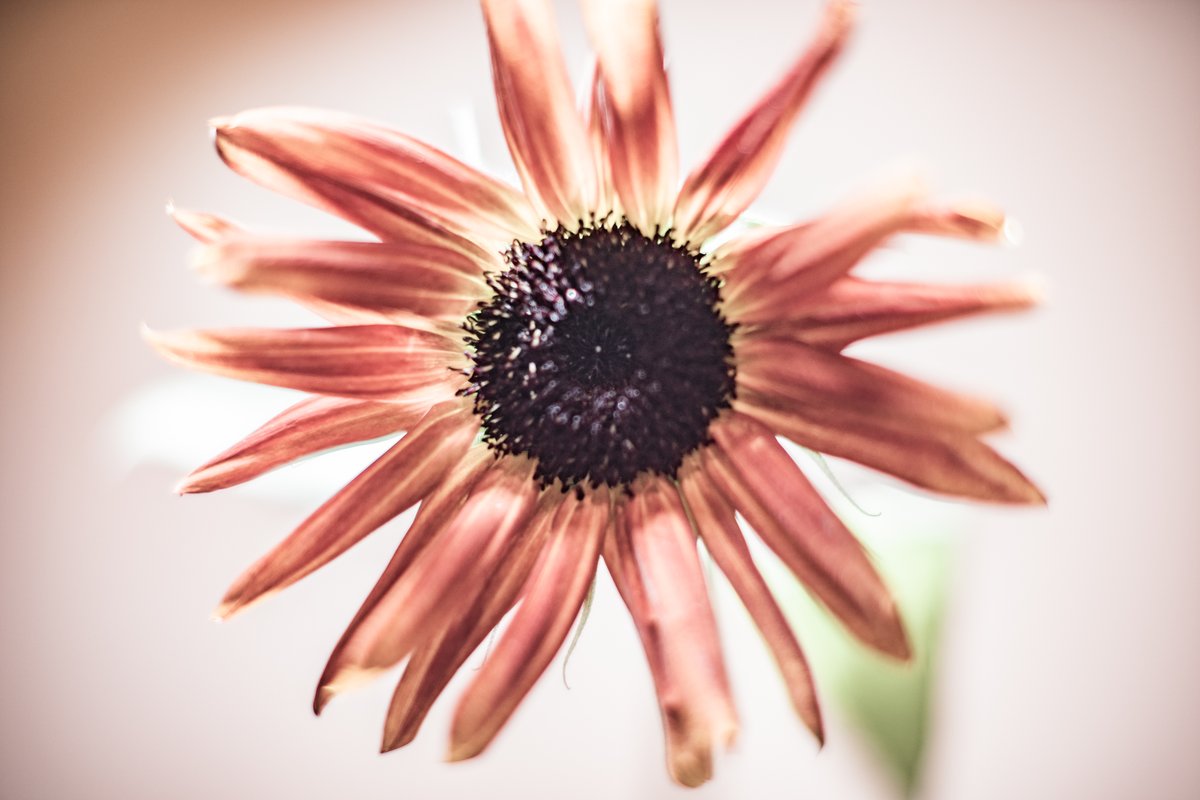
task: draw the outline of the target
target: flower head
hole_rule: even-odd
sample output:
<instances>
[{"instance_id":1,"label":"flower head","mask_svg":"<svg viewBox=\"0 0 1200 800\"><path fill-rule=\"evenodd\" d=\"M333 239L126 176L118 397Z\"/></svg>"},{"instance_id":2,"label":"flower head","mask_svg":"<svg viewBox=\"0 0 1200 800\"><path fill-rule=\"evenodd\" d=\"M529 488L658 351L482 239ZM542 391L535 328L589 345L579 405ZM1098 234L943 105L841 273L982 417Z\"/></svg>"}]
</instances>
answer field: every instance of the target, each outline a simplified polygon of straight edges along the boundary
<instances>
[{"instance_id":1,"label":"flower head","mask_svg":"<svg viewBox=\"0 0 1200 800\"><path fill-rule=\"evenodd\" d=\"M992 404L933 387L843 354L860 339L976 313L1025 307L1036 299L1025 286L951 287L861 280L849 273L870 251L892 236L914 231L984 240L997 237L1004 217L985 205L936 205L912 182L890 186L808 222L712 239L741 215L766 183L800 109L845 42L856 9L848 0L830 1L810 45L679 186L674 123L654 3L649 0L593 0L584 7L598 62L586 110L577 111L546 1L483 0L499 111L523 194L398 131L341 114L286 108L252 111L214 122L218 153L233 169L254 181L344 218L378 238L369 242L272 239L212 215L173 210L176 220L205 245L195 261L201 275L244 291L283 294L334 323L302 331L244 329L146 334L164 355L187 366L312 394L185 478L180 492L204 492L235 485L302 456L349 443L404 433L394 445L235 581L218 610L225 617L309 574L417 503L418 515L377 583L339 641L320 680L314 708L361 679L406 662L387 715L384 750L406 745L453 674L510 611L516 612L460 701L451 731L451 758L472 758L488 746L559 649L603 560L641 636L661 707L670 775L691 786L710 777L713 746L731 741L738 727L696 544L701 540L764 634L799 717L820 737L821 719L804 654L750 555L736 512L821 602L866 644L902 660L910 649L892 598L864 550L808 482L775 437L867 465L934 492L988 501L1040 503L1039 490L979 438L1006 422Z\"/></svg>"}]
</instances>

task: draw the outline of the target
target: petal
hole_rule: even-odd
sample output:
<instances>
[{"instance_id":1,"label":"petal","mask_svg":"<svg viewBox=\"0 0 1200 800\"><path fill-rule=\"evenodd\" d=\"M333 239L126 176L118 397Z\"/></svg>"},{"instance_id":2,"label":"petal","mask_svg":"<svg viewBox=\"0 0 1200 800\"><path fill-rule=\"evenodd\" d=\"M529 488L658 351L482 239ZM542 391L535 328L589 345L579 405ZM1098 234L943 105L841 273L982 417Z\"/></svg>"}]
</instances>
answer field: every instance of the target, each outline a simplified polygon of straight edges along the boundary
<instances>
[{"instance_id":1,"label":"petal","mask_svg":"<svg viewBox=\"0 0 1200 800\"><path fill-rule=\"evenodd\" d=\"M507 554L470 609L433 640L418 647L409 660L393 695L385 724L382 749L386 752L403 746L412 741L433 703L465 661L520 599L528 577L542 551L551 522L563 495L556 492L545 495L526 536Z\"/></svg>"},{"instance_id":2,"label":"petal","mask_svg":"<svg viewBox=\"0 0 1200 800\"><path fill-rule=\"evenodd\" d=\"M951 431L915 431L902 424L875 422L839 413L836 409L807 409L803 417L774 406L766 399L747 391L735 401L735 407L800 445L825 453L849 459L889 474L922 488L945 494L985 501L1020 504L1045 504L1045 498L1037 487L1013 465L971 434Z\"/></svg>"},{"instance_id":3,"label":"petal","mask_svg":"<svg viewBox=\"0 0 1200 800\"><path fill-rule=\"evenodd\" d=\"M456 761L476 756L487 747L543 672L560 647L580 609L594 576L607 523L609 501L607 492L592 490L584 500L570 498L563 503L552 525L547 543L525 589L525 598L492 653L461 698L452 725L449 760Z\"/></svg>"},{"instance_id":4,"label":"petal","mask_svg":"<svg viewBox=\"0 0 1200 800\"><path fill-rule=\"evenodd\" d=\"M270 140L250 130L239 130L237 118L213 120L216 147L219 155L232 170L267 188L297 199L345 219L384 240L444 248L476 259L482 264L500 265L496 249L488 244L483 245L457 234L409 204L364 187L347 184L345 176L325 174L319 163L293 163L273 148Z\"/></svg>"},{"instance_id":5,"label":"petal","mask_svg":"<svg viewBox=\"0 0 1200 800\"><path fill-rule=\"evenodd\" d=\"M312 396L297 403L269 421L249 436L193 471L175 489L180 494L207 492L230 487L250 480L277 467L308 455L339 446L373 439L402 431L417 422L425 414L426 406L409 407L399 404Z\"/></svg>"},{"instance_id":6,"label":"petal","mask_svg":"<svg viewBox=\"0 0 1200 800\"><path fill-rule=\"evenodd\" d=\"M728 579L762 634L782 674L793 706L798 715L821 742L824 736L820 712L810 669L791 627L754 563L734 516L733 510L705 476L698 459L693 458L686 462L680 473L681 492L707 550Z\"/></svg>"},{"instance_id":7,"label":"petal","mask_svg":"<svg viewBox=\"0 0 1200 800\"><path fill-rule=\"evenodd\" d=\"M734 413L713 425L711 431L717 446L705 451L705 467L720 491L806 587L863 641L882 652L901 659L910 658L908 642L893 599L859 543L832 512L768 429L742 414Z\"/></svg>"},{"instance_id":8,"label":"petal","mask_svg":"<svg viewBox=\"0 0 1200 800\"><path fill-rule=\"evenodd\" d=\"M756 102L725 136L710 156L688 176L680 192L674 213L674 227L679 240L698 244L739 216L757 196L777 164L792 125L815 86L841 50L852 25L855 9L853 0L831 0L826 7L815 39L779 82Z\"/></svg>"},{"instance_id":9,"label":"petal","mask_svg":"<svg viewBox=\"0 0 1200 800\"><path fill-rule=\"evenodd\" d=\"M460 320L489 292L475 261L454 252L428 246L357 242L244 239L227 241L201 249L193 260L193 266L202 276L244 291L281 294L304 302L313 300L405 319L414 316Z\"/></svg>"},{"instance_id":10,"label":"petal","mask_svg":"<svg viewBox=\"0 0 1200 800\"><path fill-rule=\"evenodd\" d=\"M545 0L483 0L482 4L487 27L499 115L513 161L535 211L547 221L557 221L571 228L595 209L595 179L591 150L581 117L574 107L573 93L559 44L550 3Z\"/></svg>"},{"instance_id":11,"label":"petal","mask_svg":"<svg viewBox=\"0 0 1200 800\"><path fill-rule=\"evenodd\" d=\"M618 506L616 523L610 530L604 553L606 564L639 632L658 695L666 740L668 770L674 780L685 786L697 786L711 778L713 742L729 743L736 734L737 724L713 616L695 544L695 537L675 489L659 479L642 480L633 487L633 498Z\"/></svg>"},{"instance_id":12,"label":"petal","mask_svg":"<svg viewBox=\"0 0 1200 800\"><path fill-rule=\"evenodd\" d=\"M159 332L143 329L143 337L166 358L184 366L234 378L315 393L354 398L406 400L454 392L449 386L450 370L461 362L461 348L453 340L430 332L390 325L366 325L287 330L247 329Z\"/></svg>"},{"instance_id":13,"label":"petal","mask_svg":"<svg viewBox=\"0 0 1200 800\"><path fill-rule=\"evenodd\" d=\"M269 594L284 588L329 562L428 494L462 457L478 429L477 420L456 402L436 406L402 439L304 521L296 530L242 574L229 589L216 614L224 618Z\"/></svg>"},{"instance_id":14,"label":"petal","mask_svg":"<svg viewBox=\"0 0 1200 800\"><path fill-rule=\"evenodd\" d=\"M1012 284L957 286L863 281L853 278L843 278L833 284L798 311L795 317L770 327L772 331L792 336L812 345L839 351L854 342L872 336L900 331L976 314L1026 309L1039 303L1042 295L1041 288L1033 284Z\"/></svg>"},{"instance_id":15,"label":"petal","mask_svg":"<svg viewBox=\"0 0 1200 800\"><path fill-rule=\"evenodd\" d=\"M602 80L600 115L607 143L612 180L629 220L645 234L652 235L668 222L677 178L678 162L675 126L663 56L655 0L587 0L584 9Z\"/></svg>"},{"instance_id":16,"label":"petal","mask_svg":"<svg viewBox=\"0 0 1200 800\"><path fill-rule=\"evenodd\" d=\"M612 175L602 111L603 80L598 62L592 72L591 83L582 112L597 176L596 203L596 216L602 218L608 214L617 212L617 200L612 183Z\"/></svg>"},{"instance_id":17,"label":"petal","mask_svg":"<svg viewBox=\"0 0 1200 800\"><path fill-rule=\"evenodd\" d=\"M923 190L915 180L903 180L856 199L813 221L783 228L760 230L734 240L720 249L716 255L725 279L723 294L729 314L741 324L764 323L787 317L804 303L804 299L842 277L888 237L904 229L912 217L912 211Z\"/></svg>"},{"instance_id":18,"label":"petal","mask_svg":"<svg viewBox=\"0 0 1200 800\"><path fill-rule=\"evenodd\" d=\"M219 215L176 208L172 203L168 203L167 214L187 233L200 242L207 244L244 235L245 231L241 226Z\"/></svg>"},{"instance_id":19,"label":"petal","mask_svg":"<svg viewBox=\"0 0 1200 800\"><path fill-rule=\"evenodd\" d=\"M973 433L990 431L1007 424L1004 415L990 403L929 385L884 368L838 354L829 353L789 339L759 334L740 337L736 346L738 368L737 379L739 389L748 389L771 400L773 404L802 416L807 409L835 407L840 413L869 420L890 420L918 431L947 429Z\"/></svg>"},{"instance_id":20,"label":"petal","mask_svg":"<svg viewBox=\"0 0 1200 800\"><path fill-rule=\"evenodd\" d=\"M313 711L319 715L335 692L326 684L341 659L341 653L361 623L373 610L392 587L412 566L416 559L461 510L471 492L482 476L494 464L494 457L486 446L474 445L460 462L449 469L440 484L422 500L417 514L382 574L346 628L331 654L314 698Z\"/></svg>"},{"instance_id":21,"label":"petal","mask_svg":"<svg viewBox=\"0 0 1200 800\"><path fill-rule=\"evenodd\" d=\"M449 231L491 249L502 249L515 238L530 238L538 232L520 193L464 164L433 147L380 124L340 113L297 107L278 107L247 111L215 122L218 149L233 168L271 189L312 201L305 185L316 179L392 204ZM262 159L271 169L261 170L251 165L250 158Z\"/></svg>"},{"instance_id":22,"label":"petal","mask_svg":"<svg viewBox=\"0 0 1200 800\"><path fill-rule=\"evenodd\" d=\"M997 242L1004 236L1006 219L1004 212L987 201L979 200L968 200L950 204L926 204L915 209L906 229L913 232L955 237L984 242Z\"/></svg>"},{"instance_id":23,"label":"petal","mask_svg":"<svg viewBox=\"0 0 1200 800\"><path fill-rule=\"evenodd\" d=\"M430 641L471 606L490 576L494 574L506 553L526 536L539 489L532 479L532 466L523 460L508 459L486 473L450 522L436 534L436 538L419 553L408 570L382 594L346 638L329 662L318 694L338 692L398 663L417 647Z\"/></svg>"}]
</instances>

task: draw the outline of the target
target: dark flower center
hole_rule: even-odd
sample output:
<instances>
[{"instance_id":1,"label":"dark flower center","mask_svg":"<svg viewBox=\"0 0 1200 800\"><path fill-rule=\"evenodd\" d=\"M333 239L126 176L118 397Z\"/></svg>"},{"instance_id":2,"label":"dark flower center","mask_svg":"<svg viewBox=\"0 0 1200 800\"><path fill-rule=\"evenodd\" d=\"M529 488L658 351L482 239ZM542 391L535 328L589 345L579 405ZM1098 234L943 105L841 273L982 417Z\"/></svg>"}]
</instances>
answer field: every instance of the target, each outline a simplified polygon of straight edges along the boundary
<instances>
[{"instance_id":1,"label":"dark flower center","mask_svg":"<svg viewBox=\"0 0 1200 800\"><path fill-rule=\"evenodd\" d=\"M674 475L685 456L708 440L708 424L729 402L735 388L729 325L719 312L718 281L704 273L698 254L673 245L666 236L650 238L623 222L585 227L578 231L552 230L538 243L516 242L504 255L508 268L488 278L496 295L469 318L466 327L473 360L469 389L488 444L498 452L529 455L537 460L537 477L543 483L625 485L642 472Z\"/></svg>"}]
</instances>

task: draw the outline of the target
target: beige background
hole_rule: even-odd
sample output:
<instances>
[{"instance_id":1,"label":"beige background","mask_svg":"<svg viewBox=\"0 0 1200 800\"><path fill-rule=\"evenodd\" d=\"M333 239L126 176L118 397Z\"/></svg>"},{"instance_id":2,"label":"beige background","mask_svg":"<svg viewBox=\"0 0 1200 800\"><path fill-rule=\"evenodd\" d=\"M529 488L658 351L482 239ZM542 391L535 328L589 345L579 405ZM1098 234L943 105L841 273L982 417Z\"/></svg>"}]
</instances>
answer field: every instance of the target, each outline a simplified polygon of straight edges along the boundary
<instances>
[{"instance_id":1,"label":"beige background","mask_svg":"<svg viewBox=\"0 0 1200 800\"><path fill-rule=\"evenodd\" d=\"M303 319L277 302L243 300L196 284L185 268L188 241L160 213L167 197L277 230L337 233L338 225L247 185L220 166L206 140L205 119L260 104L301 103L342 108L382 119L470 158L476 119L483 162L508 169L492 107L482 26L470 2L144 1L6 3L0 11L3 429L0 564L0 792L4 798L683 797L665 780L656 714L632 627L606 584L572 667L573 691L548 678L484 759L454 768L441 763L448 708L439 705L416 745L385 758L375 754L387 682L336 702L319 722L307 706L326 653L400 533L393 527L310 581L226 626L206 620L226 581L355 470L348 462L322 472L303 464L267 492L180 499L167 492L187 458L217 450L246 430L246 412L281 404L213 379L185 384L137 340L137 325L289 324ZM886 274L965 280L1040 272L1052 298L1037 314L907 336L865 351L892 365L1001 398L1017 422L1000 444L1048 488L1048 512L965 511L924 798L1187 798L1200 794L1200 609L1197 486L1200 267L1195 254L1200 182L1200 3L1115 0L875 0L848 56L805 117L760 208L784 220L819 210L897 159L916 154L947 194L982 191L1014 211L1027 233L1021 248L990 251L940 242L903 242L872 265ZM757 89L773 79L810 29L815 2L667 2L663 14L685 163L694 163ZM735 614L725 618L745 734L699 797L887 798L894 792L859 737L836 715L823 753L788 714L761 647ZM577 10L559 4L573 71L588 68Z\"/></svg>"}]
</instances>

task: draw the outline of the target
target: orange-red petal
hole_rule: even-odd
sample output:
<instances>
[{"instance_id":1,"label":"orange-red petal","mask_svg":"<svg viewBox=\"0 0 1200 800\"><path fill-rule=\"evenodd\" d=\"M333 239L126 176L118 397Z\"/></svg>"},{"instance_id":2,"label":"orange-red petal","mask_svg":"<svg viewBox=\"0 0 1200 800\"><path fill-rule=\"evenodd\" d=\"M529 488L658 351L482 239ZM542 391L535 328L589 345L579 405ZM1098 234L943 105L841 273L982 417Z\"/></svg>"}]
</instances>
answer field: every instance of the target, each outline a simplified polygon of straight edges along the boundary
<instances>
[{"instance_id":1,"label":"orange-red petal","mask_svg":"<svg viewBox=\"0 0 1200 800\"><path fill-rule=\"evenodd\" d=\"M315 300L404 320L412 316L460 321L488 292L477 262L458 253L428 246L388 243L251 239L231 239L199 250L192 264L202 276L244 291L280 294L304 302Z\"/></svg>"},{"instance_id":2,"label":"orange-red petal","mask_svg":"<svg viewBox=\"0 0 1200 800\"><path fill-rule=\"evenodd\" d=\"M734 511L706 477L698 457L692 456L680 471L680 490L707 550L725 575L762 634L781 672L794 709L806 726L822 741L824 736L820 710L808 663L792 629L755 564L734 516Z\"/></svg>"},{"instance_id":3,"label":"orange-red petal","mask_svg":"<svg viewBox=\"0 0 1200 800\"><path fill-rule=\"evenodd\" d=\"M716 446L705 451L704 466L725 497L803 583L823 603L861 640L882 652L906 660L910 654L908 642L893 598L860 544L825 503L768 429L736 411L714 424L711 429Z\"/></svg>"},{"instance_id":4,"label":"orange-red petal","mask_svg":"<svg viewBox=\"0 0 1200 800\"><path fill-rule=\"evenodd\" d=\"M527 535L506 555L469 610L451 623L440 635L418 647L408 661L392 698L385 723L382 750L386 752L406 745L414 738L430 707L464 662L519 600L526 586L527 579L541 553L553 518L563 495L553 491L544 495Z\"/></svg>"},{"instance_id":5,"label":"orange-red petal","mask_svg":"<svg viewBox=\"0 0 1200 800\"><path fill-rule=\"evenodd\" d=\"M380 596L342 640L326 668L317 699L338 692L398 663L417 647L434 639L452 621L468 610L507 552L529 533L527 524L534 509L538 489L532 478L532 467L524 462L500 463L487 472L452 518L416 556L411 565Z\"/></svg>"},{"instance_id":6,"label":"orange-red petal","mask_svg":"<svg viewBox=\"0 0 1200 800\"><path fill-rule=\"evenodd\" d=\"M599 101L599 113L606 141L611 177L627 218L645 234L652 235L669 220L677 180L678 160L675 126L658 23L657 3L653 0L589 0L583 4L592 42L597 54L602 89L596 97Z\"/></svg>"},{"instance_id":7,"label":"orange-red petal","mask_svg":"<svg viewBox=\"0 0 1200 800\"><path fill-rule=\"evenodd\" d=\"M478 421L456 401L436 406L403 438L312 514L291 534L242 574L228 590L217 612L220 617L227 617L268 594L284 588L329 562L428 494L461 458L477 431Z\"/></svg>"},{"instance_id":8,"label":"orange-red petal","mask_svg":"<svg viewBox=\"0 0 1200 800\"><path fill-rule=\"evenodd\" d=\"M803 415L774 405L767 399L747 390L735 402L735 407L800 445L825 453L849 459L889 474L922 488L945 494L985 501L1018 504L1045 504L1045 498L1033 482L1013 465L970 433L913 429L903 423L885 419L873 420L841 413L837 408L807 408Z\"/></svg>"},{"instance_id":9,"label":"orange-red petal","mask_svg":"<svg viewBox=\"0 0 1200 800\"><path fill-rule=\"evenodd\" d=\"M594 211L596 179L590 146L582 120L575 107L572 89L560 48L551 8L548 0L482 0L487 28L498 109L510 153L534 210L548 222L558 222L571 227Z\"/></svg>"},{"instance_id":10,"label":"orange-red petal","mask_svg":"<svg viewBox=\"0 0 1200 800\"><path fill-rule=\"evenodd\" d=\"M739 216L759 194L777 164L792 125L814 88L840 52L852 27L856 7L852 0L831 0L826 7L814 40L778 83L758 100L724 137L710 156L686 178L674 210L675 232L681 240L698 244Z\"/></svg>"},{"instance_id":11,"label":"orange-red petal","mask_svg":"<svg viewBox=\"0 0 1200 800\"><path fill-rule=\"evenodd\" d=\"M618 506L615 523L606 542L604 556L608 569L634 620L639 633L655 685L663 721L668 771L674 780L685 786L698 786L712 777L712 745L730 743L736 734L737 722L712 612L696 548L695 536L674 487L661 479L640 480L633 486L633 497Z\"/></svg>"},{"instance_id":12,"label":"orange-red petal","mask_svg":"<svg viewBox=\"0 0 1200 800\"><path fill-rule=\"evenodd\" d=\"M1008 284L959 286L867 281L846 276L801 304L790 318L770 324L770 332L791 336L812 345L839 351L853 342L873 336L896 332L977 314L1026 309L1037 304L1041 298L1041 289L1035 285L1014 283Z\"/></svg>"},{"instance_id":13,"label":"orange-red petal","mask_svg":"<svg viewBox=\"0 0 1200 800\"><path fill-rule=\"evenodd\" d=\"M918 430L955 430L971 433L981 433L1003 426L1007 420L1001 411L987 401L941 389L876 365L816 348L784 337L754 334L739 338L736 348L738 367L737 379L739 390L749 390L769 398L775 405L801 415L807 410L834 407L848 416L862 416L869 420L885 419Z\"/></svg>"},{"instance_id":14,"label":"orange-red petal","mask_svg":"<svg viewBox=\"0 0 1200 800\"><path fill-rule=\"evenodd\" d=\"M271 189L314 203L312 189L324 181L382 202L381 207L394 206L402 219L377 230L378 220L366 228L393 239L392 224L406 225L417 218L491 249L500 249L514 238L526 238L537 233L527 205L517 191L456 160L440 150L380 124L341 113L300 107L274 107L243 112L214 122L219 152L236 170ZM316 199L318 205L336 214L345 214L326 199ZM349 218L360 225L366 220Z\"/></svg>"},{"instance_id":15,"label":"orange-red petal","mask_svg":"<svg viewBox=\"0 0 1200 800\"><path fill-rule=\"evenodd\" d=\"M326 395L366 399L406 401L424 397L432 402L453 394L451 368L461 366L461 345L452 339L432 332L392 325L365 325L304 329L238 329L159 332L143 329L145 339L166 358L188 367L228 377Z\"/></svg>"},{"instance_id":16,"label":"orange-red petal","mask_svg":"<svg viewBox=\"0 0 1200 800\"><path fill-rule=\"evenodd\" d=\"M461 698L452 723L449 757L452 761L475 757L487 747L549 664L560 647L580 609L593 578L608 520L608 492L593 490L582 501L570 496L560 507L549 532L549 536L524 591L525 597L488 659Z\"/></svg>"},{"instance_id":17,"label":"orange-red petal","mask_svg":"<svg viewBox=\"0 0 1200 800\"><path fill-rule=\"evenodd\" d=\"M428 408L424 405L413 408L400 404L325 397L309 397L292 406L266 423L247 437L190 473L175 489L181 494L208 492L240 484L282 465L311 454L347 444L369 440L404 430L418 421Z\"/></svg>"}]
</instances>

